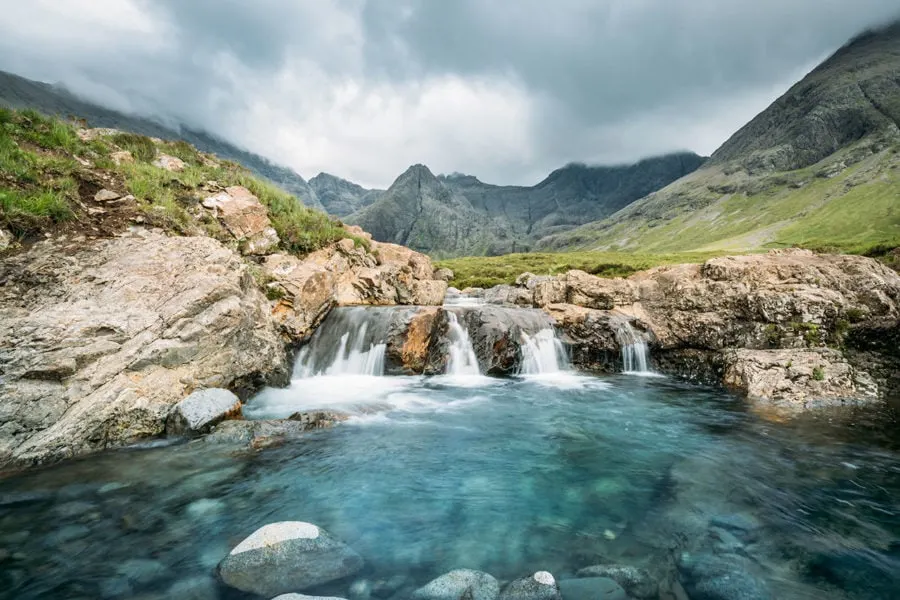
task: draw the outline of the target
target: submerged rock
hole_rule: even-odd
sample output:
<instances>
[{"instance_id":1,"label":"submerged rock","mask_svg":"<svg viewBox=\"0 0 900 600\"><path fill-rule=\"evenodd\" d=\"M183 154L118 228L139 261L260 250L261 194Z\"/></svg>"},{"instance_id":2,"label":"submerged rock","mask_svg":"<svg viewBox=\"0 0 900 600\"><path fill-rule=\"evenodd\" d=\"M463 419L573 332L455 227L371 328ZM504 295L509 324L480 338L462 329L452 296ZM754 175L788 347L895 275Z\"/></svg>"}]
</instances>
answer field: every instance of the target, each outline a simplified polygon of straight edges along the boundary
<instances>
[{"instance_id":1,"label":"submerged rock","mask_svg":"<svg viewBox=\"0 0 900 600\"><path fill-rule=\"evenodd\" d=\"M563 600L629 600L624 589L615 580L605 577L588 577L584 578L562 580L558 583Z\"/></svg>"},{"instance_id":2,"label":"submerged rock","mask_svg":"<svg viewBox=\"0 0 900 600\"><path fill-rule=\"evenodd\" d=\"M579 578L597 577L611 579L625 590L629 596L640 600L657 598L658 592L658 584L646 570L624 565L597 565L580 569L576 574ZM560 582L561 590L564 583Z\"/></svg>"},{"instance_id":3,"label":"submerged rock","mask_svg":"<svg viewBox=\"0 0 900 600\"><path fill-rule=\"evenodd\" d=\"M413 595L413 600L495 600L500 592L498 581L492 576L486 573L474 570L464 569L458 569L447 573L441 576L415 591Z\"/></svg>"},{"instance_id":4,"label":"submerged rock","mask_svg":"<svg viewBox=\"0 0 900 600\"><path fill-rule=\"evenodd\" d=\"M752 562L746 558L730 554L717 555L707 554L691 554L685 553L679 557L677 565L683 586L692 600L773 600L773 597L764 579L755 573L755 568Z\"/></svg>"},{"instance_id":5,"label":"submerged rock","mask_svg":"<svg viewBox=\"0 0 900 600\"><path fill-rule=\"evenodd\" d=\"M241 415L241 403L238 397L228 390L217 388L211 388L194 392L176 405L167 420L166 431L169 435L201 434L206 433L218 423L228 418Z\"/></svg>"},{"instance_id":6,"label":"submerged rock","mask_svg":"<svg viewBox=\"0 0 900 600\"><path fill-rule=\"evenodd\" d=\"M356 552L315 525L303 522L280 522L267 525L257 530L232 550L219 566L220 577L228 585L243 591L270 597L306 589L352 575L362 568L363 560Z\"/></svg>"},{"instance_id":7,"label":"submerged rock","mask_svg":"<svg viewBox=\"0 0 900 600\"><path fill-rule=\"evenodd\" d=\"M539 571L530 576L511 581L500 593L499 600L562 600L560 588L552 574L545 571Z\"/></svg>"},{"instance_id":8,"label":"submerged rock","mask_svg":"<svg viewBox=\"0 0 900 600\"><path fill-rule=\"evenodd\" d=\"M296 593L281 594L272 600L345 600L344 598L336 597L332 597L312 596Z\"/></svg>"}]
</instances>

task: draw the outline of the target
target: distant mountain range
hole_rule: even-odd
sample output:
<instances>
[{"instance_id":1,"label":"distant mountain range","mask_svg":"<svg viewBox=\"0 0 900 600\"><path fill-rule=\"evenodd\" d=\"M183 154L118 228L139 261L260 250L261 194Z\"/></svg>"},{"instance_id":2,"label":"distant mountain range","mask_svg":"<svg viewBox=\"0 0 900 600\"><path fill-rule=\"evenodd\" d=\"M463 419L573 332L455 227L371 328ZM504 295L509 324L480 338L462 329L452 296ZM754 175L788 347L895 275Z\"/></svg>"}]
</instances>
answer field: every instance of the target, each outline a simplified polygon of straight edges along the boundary
<instances>
[{"instance_id":1,"label":"distant mountain range","mask_svg":"<svg viewBox=\"0 0 900 600\"><path fill-rule=\"evenodd\" d=\"M866 33L845 45L728 140L702 168L602 220L540 240L538 247L545 249L586 249L666 252L689 250L746 250L797 245L860 249L876 245L900 245L900 22Z\"/></svg>"},{"instance_id":2,"label":"distant mountain range","mask_svg":"<svg viewBox=\"0 0 900 600\"><path fill-rule=\"evenodd\" d=\"M900 22L866 33L849 42L723 144L708 160L688 152L651 158L626 166L588 166L574 163L557 170L534 187L489 185L469 174L435 175L424 165L412 165L386 190L371 190L323 172L307 182L299 174L202 132L185 127L174 130L148 119L125 115L78 99L64 89L0 72L0 104L83 118L94 126L111 127L163 138L182 138L203 150L240 163L297 196L305 205L326 211L371 232L376 240L395 242L440 257L548 250L586 249L661 252L696 250L747 250L795 245L859 248L880 244L900 246Z\"/></svg>"},{"instance_id":3,"label":"distant mountain range","mask_svg":"<svg viewBox=\"0 0 900 600\"><path fill-rule=\"evenodd\" d=\"M185 126L173 128L148 118L124 114L80 99L62 87L34 81L0 71L0 104L16 108L33 108L46 113L82 119L93 127L108 127L165 139L182 139L204 151L240 163L258 175L267 178L294 195L306 205L363 226L379 240L396 242L440 256L467 254L491 254L528 250L539 238L608 216L635 200L698 168L704 159L692 153L673 154L622 167L591 167L574 163L555 171L534 187L489 185L470 175L436 176L419 164L401 175L387 191L368 189L325 172L307 181L295 172L209 134Z\"/></svg>"},{"instance_id":4,"label":"distant mountain range","mask_svg":"<svg viewBox=\"0 0 900 600\"><path fill-rule=\"evenodd\" d=\"M347 216L346 221L360 225L378 240L395 242L436 256L489 255L528 251L541 238L612 214L636 200L695 170L703 164L704 158L692 153L681 153L644 160L628 166L604 167L572 164L557 170L535 186L500 186L483 183L474 176L457 174L436 176L424 165L413 166L397 179L387 191L379 194L371 204Z\"/></svg>"}]
</instances>

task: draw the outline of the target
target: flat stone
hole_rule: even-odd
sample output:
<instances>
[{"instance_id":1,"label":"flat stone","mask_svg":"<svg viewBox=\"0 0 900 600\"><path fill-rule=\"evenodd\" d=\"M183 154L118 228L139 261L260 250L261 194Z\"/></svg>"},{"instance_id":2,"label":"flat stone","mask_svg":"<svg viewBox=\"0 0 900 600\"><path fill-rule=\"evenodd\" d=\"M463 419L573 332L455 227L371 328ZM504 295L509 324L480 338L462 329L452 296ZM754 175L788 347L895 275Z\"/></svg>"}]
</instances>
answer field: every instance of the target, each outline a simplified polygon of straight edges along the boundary
<instances>
[{"instance_id":1,"label":"flat stone","mask_svg":"<svg viewBox=\"0 0 900 600\"><path fill-rule=\"evenodd\" d=\"M107 202L116 200L122 197L122 195L114 191L107 189L102 189L96 193L93 199L98 202Z\"/></svg>"}]
</instances>

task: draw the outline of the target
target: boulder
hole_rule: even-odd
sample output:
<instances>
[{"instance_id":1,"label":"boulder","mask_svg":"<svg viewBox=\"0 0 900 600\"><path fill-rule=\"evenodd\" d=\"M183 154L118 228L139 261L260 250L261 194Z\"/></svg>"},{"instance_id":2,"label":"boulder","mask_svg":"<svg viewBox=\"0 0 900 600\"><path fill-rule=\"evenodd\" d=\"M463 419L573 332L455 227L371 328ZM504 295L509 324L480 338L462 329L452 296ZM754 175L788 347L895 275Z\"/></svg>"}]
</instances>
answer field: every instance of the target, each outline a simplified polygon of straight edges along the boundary
<instances>
[{"instance_id":1,"label":"boulder","mask_svg":"<svg viewBox=\"0 0 900 600\"><path fill-rule=\"evenodd\" d=\"M500 285L484 290L483 298L486 303L493 304L513 306L530 307L533 305L533 292L525 288L505 285Z\"/></svg>"},{"instance_id":2,"label":"boulder","mask_svg":"<svg viewBox=\"0 0 900 600\"><path fill-rule=\"evenodd\" d=\"M411 300L410 304L425 306L439 306L443 304L446 294L448 286L447 281L437 280L416 280L411 283Z\"/></svg>"},{"instance_id":3,"label":"boulder","mask_svg":"<svg viewBox=\"0 0 900 600\"><path fill-rule=\"evenodd\" d=\"M639 600L645 600L656 599L658 595L658 584L646 570L624 565L597 565L580 569L576 574L578 578L607 578L619 585L632 598ZM564 581L559 583L565 597Z\"/></svg>"},{"instance_id":4,"label":"boulder","mask_svg":"<svg viewBox=\"0 0 900 600\"><path fill-rule=\"evenodd\" d=\"M588 577L584 578L560 580L559 587L563 600L629 600L625 590L613 579L604 577Z\"/></svg>"},{"instance_id":5,"label":"boulder","mask_svg":"<svg viewBox=\"0 0 900 600\"><path fill-rule=\"evenodd\" d=\"M169 171L178 172L183 170L186 168L186 164L179 158L164 154L160 154L153 162L153 166Z\"/></svg>"},{"instance_id":6,"label":"boulder","mask_svg":"<svg viewBox=\"0 0 900 600\"><path fill-rule=\"evenodd\" d=\"M560 588L552 574L545 571L539 571L530 576L511 581L500 593L499 600L562 600Z\"/></svg>"},{"instance_id":7,"label":"boulder","mask_svg":"<svg viewBox=\"0 0 900 600\"><path fill-rule=\"evenodd\" d=\"M268 210L248 189L241 186L231 186L220 192L203 200L202 204L206 209L211 209L230 233L239 241L242 254L263 255L276 248L280 241L268 217Z\"/></svg>"},{"instance_id":8,"label":"boulder","mask_svg":"<svg viewBox=\"0 0 900 600\"><path fill-rule=\"evenodd\" d=\"M227 444L252 448L259 448L273 446L300 435L307 431L331 427L347 419L349 415L332 411L314 411L293 414L290 419L256 420L240 420L224 421L214 428L211 433L204 438L204 442L216 444Z\"/></svg>"},{"instance_id":9,"label":"boulder","mask_svg":"<svg viewBox=\"0 0 900 600\"><path fill-rule=\"evenodd\" d=\"M447 268L440 268L436 270L435 269L433 277L436 280L448 282L452 281L455 275L453 271Z\"/></svg>"},{"instance_id":10,"label":"boulder","mask_svg":"<svg viewBox=\"0 0 900 600\"><path fill-rule=\"evenodd\" d=\"M304 590L354 574L362 568L363 560L356 552L317 526L309 523L291 521L274 523L261 527L235 547L219 565L219 575L226 584L242 591L268 597Z\"/></svg>"},{"instance_id":11,"label":"boulder","mask_svg":"<svg viewBox=\"0 0 900 600\"><path fill-rule=\"evenodd\" d=\"M202 434L207 432L218 423L228 418L239 416L241 412L241 403L238 397L228 390L217 388L197 390L177 404L173 409L167 420L166 431L168 435Z\"/></svg>"},{"instance_id":12,"label":"boulder","mask_svg":"<svg viewBox=\"0 0 900 600\"><path fill-rule=\"evenodd\" d=\"M412 596L414 600L495 600L500 593L498 581L489 574L478 571L466 569L458 569L447 573L441 576L415 591Z\"/></svg>"},{"instance_id":13,"label":"boulder","mask_svg":"<svg viewBox=\"0 0 900 600\"><path fill-rule=\"evenodd\" d=\"M277 288L282 291L283 297L277 304L273 311L273 316L290 338L296 341L306 340L335 304L335 291L336 277L334 272L291 255L281 254L274 254L266 257L263 266L264 272L273 279Z\"/></svg>"},{"instance_id":14,"label":"boulder","mask_svg":"<svg viewBox=\"0 0 900 600\"><path fill-rule=\"evenodd\" d=\"M118 238L93 242L44 241L0 264L0 349L0 395L4 400L0 405L0 465L46 462L163 434L171 408L197 387L239 388L287 373L284 347L264 296L259 292L245 262L218 241L205 237L173 237L137 229Z\"/></svg>"}]
</instances>

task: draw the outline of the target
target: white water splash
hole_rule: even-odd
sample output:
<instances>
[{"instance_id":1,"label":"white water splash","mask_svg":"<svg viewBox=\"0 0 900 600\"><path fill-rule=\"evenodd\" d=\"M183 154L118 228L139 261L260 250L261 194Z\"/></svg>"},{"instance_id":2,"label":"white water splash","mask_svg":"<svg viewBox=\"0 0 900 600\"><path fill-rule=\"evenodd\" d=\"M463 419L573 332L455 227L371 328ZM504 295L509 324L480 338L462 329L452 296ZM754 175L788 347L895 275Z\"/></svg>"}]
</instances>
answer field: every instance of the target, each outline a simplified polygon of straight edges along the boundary
<instances>
[{"instance_id":1,"label":"white water splash","mask_svg":"<svg viewBox=\"0 0 900 600\"><path fill-rule=\"evenodd\" d=\"M448 312L449 324L448 336L450 340L449 355L447 374L453 376L476 376L480 375L478 360L467 331L459 322L457 316L452 312Z\"/></svg>"},{"instance_id":2,"label":"white water splash","mask_svg":"<svg viewBox=\"0 0 900 600\"><path fill-rule=\"evenodd\" d=\"M347 331L341 336L337 351L331 363L324 370L317 370L309 350L309 346L303 349L298 357L294 371L294 377L305 378L321 375L358 375L379 376L384 374L384 360L386 348L386 343L367 342L368 323L364 323L357 331Z\"/></svg>"},{"instance_id":3,"label":"white water splash","mask_svg":"<svg viewBox=\"0 0 900 600\"><path fill-rule=\"evenodd\" d=\"M620 343L621 347L624 372L630 374L649 375L654 373L649 366L649 350L646 340L638 334L628 321L622 321L620 328L616 331L616 335Z\"/></svg>"},{"instance_id":4,"label":"white water splash","mask_svg":"<svg viewBox=\"0 0 900 600\"><path fill-rule=\"evenodd\" d=\"M553 329L548 327L532 335L522 332L522 350L523 355L520 373L524 375L555 374L560 372L566 367L568 362L562 342L557 338Z\"/></svg>"}]
</instances>

